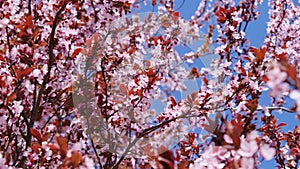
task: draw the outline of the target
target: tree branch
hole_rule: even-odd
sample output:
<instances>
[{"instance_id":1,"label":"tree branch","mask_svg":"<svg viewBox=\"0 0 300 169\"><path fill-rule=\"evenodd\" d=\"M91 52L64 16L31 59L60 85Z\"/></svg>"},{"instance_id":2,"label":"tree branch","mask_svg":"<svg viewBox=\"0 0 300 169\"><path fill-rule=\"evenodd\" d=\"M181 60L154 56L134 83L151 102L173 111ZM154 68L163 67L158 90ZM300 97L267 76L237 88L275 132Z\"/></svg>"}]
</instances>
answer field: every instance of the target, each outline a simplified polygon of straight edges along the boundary
<instances>
[{"instance_id":1,"label":"tree branch","mask_svg":"<svg viewBox=\"0 0 300 169\"><path fill-rule=\"evenodd\" d=\"M257 111L264 111L265 109L268 110L281 110L291 113L295 113L295 111L287 108L285 107L267 107L263 108L258 108Z\"/></svg>"},{"instance_id":2,"label":"tree branch","mask_svg":"<svg viewBox=\"0 0 300 169\"><path fill-rule=\"evenodd\" d=\"M187 115L191 113L191 107L190 110L186 113L183 114L183 115L170 119L166 121L162 122L159 124L155 126L149 127L151 128L146 129L140 134L129 144L128 145L124 152L121 156L119 160L113 165L112 169L118 169L119 164L123 161L125 157L129 152L132 147L142 138L148 134L149 134L154 131L174 121L182 118L186 118L188 117Z\"/></svg>"},{"instance_id":3,"label":"tree branch","mask_svg":"<svg viewBox=\"0 0 300 169\"><path fill-rule=\"evenodd\" d=\"M55 44L55 33L59 20L59 18L61 14L64 10L67 4L68 3L64 3L60 9L58 11L55 16L55 19L54 19L52 28L50 36L49 47L49 54L48 67L48 71L44 77L40 90L39 90L36 102L32 111L32 115L30 121L30 127L32 127L34 122L36 119L37 113L39 108L43 93L45 89L47 83L49 82L50 78L51 69L53 64L55 60L55 57L53 52Z\"/></svg>"},{"instance_id":4,"label":"tree branch","mask_svg":"<svg viewBox=\"0 0 300 169\"><path fill-rule=\"evenodd\" d=\"M31 14L31 0L28 0L28 12L30 16Z\"/></svg>"}]
</instances>

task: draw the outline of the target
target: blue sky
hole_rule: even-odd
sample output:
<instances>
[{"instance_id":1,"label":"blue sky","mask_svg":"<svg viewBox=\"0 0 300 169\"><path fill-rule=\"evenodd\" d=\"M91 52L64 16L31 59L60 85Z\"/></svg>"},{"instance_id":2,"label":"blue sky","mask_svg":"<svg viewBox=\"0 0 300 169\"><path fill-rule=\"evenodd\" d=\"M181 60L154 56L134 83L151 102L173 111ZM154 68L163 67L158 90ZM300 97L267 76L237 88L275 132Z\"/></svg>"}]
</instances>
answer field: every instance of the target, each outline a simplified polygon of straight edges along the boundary
<instances>
[{"instance_id":1,"label":"blue sky","mask_svg":"<svg viewBox=\"0 0 300 169\"><path fill-rule=\"evenodd\" d=\"M259 47L263 44L266 33L267 23L269 19L268 16L268 1L264 0L264 2L258 6L258 10L260 13L259 19L250 23L246 31L246 37L250 42L251 46ZM189 19L194 13L197 9L198 5L202 0L176 0L175 3L175 9L180 6L180 9L176 10L180 12L180 16L186 18L184 19ZM278 119L278 120L282 122L286 122L289 126L284 127L284 130L291 130L298 123L295 119L295 114L285 113L284 111L281 115L278 111L274 113ZM269 161L264 161L258 168L263 169L275 168L275 163L274 159ZM260 103L262 105L270 105L270 101L271 101L266 92L266 93L261 96ZM156 7L152 8L150 0L148 0L148 6L145 8L142 4L142 9L138 12L155 11L158 9ZM189 90L186 92L189 93L192 91L197 90L198 86L197 83L189 81ZM158 101L152 103L152 107L159 111L163 109L164 105L163 105ZM211 60L214 56L209 56L202 59L201 66L208 66L207 62ZM177 96L177 99L180 99L180 97L184 97L186 93L180 93L178 92L174 94ZM190 48L195 49L198 43L202 43L198 41L191 45L190 44ZM181 48L178 52L184 52L190 50L186 48ZM288 101L287 105L291 106L293 102ZM298 1L294 1L296 5L300 5Z\"/></svg>"}]
</instances>

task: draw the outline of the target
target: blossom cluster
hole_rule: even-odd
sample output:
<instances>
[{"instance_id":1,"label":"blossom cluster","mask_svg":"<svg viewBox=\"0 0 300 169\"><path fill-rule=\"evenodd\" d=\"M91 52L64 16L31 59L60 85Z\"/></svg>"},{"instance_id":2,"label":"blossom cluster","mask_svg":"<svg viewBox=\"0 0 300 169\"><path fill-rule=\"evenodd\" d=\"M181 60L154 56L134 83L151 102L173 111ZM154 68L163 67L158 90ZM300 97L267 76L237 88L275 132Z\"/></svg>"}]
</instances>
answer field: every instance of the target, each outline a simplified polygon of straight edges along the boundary
<instances>
[{"instance_id":1,"label":"blossom cluster","mask_svg":"<svg viewBox=\"0 0 300 169\"><path fill-rule=\"evenodd\" d=\"M263 45L259 47L250 46L246 35L248 25L259 18L258 6L261 0L245 0L237 2L232 0L204 0L200 2L195 14L190 20L184 19L176 8L175 0L152 0L150 5L159 11L140 14L134 12L140 8L142 1L130 0L8 0L0 2L0 149L0 168L99 168L103 169L132 168L257 168L266 160L274 159L279 168L299 168L300 150L300 131L298 126L280 121L280 112L285 115L291 114L298 122L300 118L299 35L299 22L300 8L291 0L273 0L269 2L269 18L266 37ZM204 54L213 53L216 57L207 68L199 66L197 62ZM181 98L177 97L176 92L189 91L190 86L186 84L186 80L195 80L200 87ZM181 53L180 46L187 46L199 39L205 40L194 51ZM163 109L153 110L153 100L162 100ZM185 65L193 65L192 69ZM205 32L200 36L200 30Z\"/></svg>"}]
</instances>

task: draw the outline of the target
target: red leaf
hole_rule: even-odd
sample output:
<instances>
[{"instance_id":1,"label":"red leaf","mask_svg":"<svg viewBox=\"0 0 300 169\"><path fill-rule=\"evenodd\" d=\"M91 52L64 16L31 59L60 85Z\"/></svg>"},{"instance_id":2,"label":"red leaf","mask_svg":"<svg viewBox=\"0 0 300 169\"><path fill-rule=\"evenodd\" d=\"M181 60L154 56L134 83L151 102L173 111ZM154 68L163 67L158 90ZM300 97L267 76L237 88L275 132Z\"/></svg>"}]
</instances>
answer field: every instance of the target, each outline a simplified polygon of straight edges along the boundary
<instances>
[{"instance_id":1,"label":"red leaf","mask_svg":"<svg viewBox=\"0 0 300 169\"><path fill-rule=\"evenodd\" d=\"M225 23L226 21L226 17L222 16L219 16L217 20L217 21L221 23Z\"/></svg>"},{"instance_id":2,"label":"red leaf","mask_svg":"<svg viewBox=\"0 0 300 169\"><path fill-rule=\"evenodd\" d=\"M39 154L40 150L39 149L41 148L41 144L37 142L32 142L31 144L31 148L35 153Z\"/></svg>"},{"instance_id":3,"label":"red leaf","mask_svg":"<svg viewBox=\"0 0 300 169\"><path fill-rule=\"evenodd\" d=\"M214 13L216 14L214 15L221 16L226 14L226 9L221 7L222 8L218 8L220 9Z\"/></svg>"},{"instance_id":4,"label":"red leaf","mask_svg":"<svg viewBox=\"0 0 300 169\"><path fill-rule=\"evenodd\" d=\"M293 155L298 155L300 153L298 149L299 148L294 147L290 149L290 154Z\"/></svg>"},{"instance_id":5,"label":"red leaf","mask_svg":"<svg viewBox=\"0 0 300 169\"><path fill-rule=\"evenodd\" d=\"M156 1L157 0L152 0L152 6L155 6L157 4Z\"/></svg>"},{"instance_id":6,"label":"red leaf","mask_svg":"<svg viewBox=\"0 0 300 169\"><path fill-rule=\"evenodd\" d=\"M139 90L137 90L136 94L141 97L142 97L143 94L143 90L141 89Z\"/></svg>"},{"instance_id":7,"label":"red leaf","mask_svg":"<svg viewBox=\"0 0 300 169\"><path fill-rule=\"evenodd\" d=\"M41 135L39 131L33 128L30 129L31 131L32 136L36 138L39 142L42 142L43 140Z\"/></svg>"},{"instance_id":8,"label":"red leaf","mask_svg":"<svg viewBox=\"0 0 300 169\"><path fill-rule=\"evenodd\" d=\"M42 139L43 141L47 141L50 135L50 133L48 133L44 135L43 134Z\"/></svg>"},{"instance_id":9,"label":"red leaf","mask_svg":"<svg viewBox=\"0 0 300 169\"><path fill-rule=\"evenodd\" d=\"M133 47L128 50L128 54L130 54L130 55L134 53L134 52L138 50L134 47Z\"/></svg>"},{"instance_id":10,"label":"red leaf","mask_svg":"<svg viewBox=\"0 0 300 169\"><path fill-rule=\"evenodd\" d=\"M197 68L195 67L193 67L190 72L189 76L192 78L199 78L200 76L200 75Z\"/></svg>"},{"instance_id":11,"label":"red leaf","mask_svg":"<svg viewBox=\"0 0 300 169\"><path fill-rule=\"evenodd\" d=\"M58 149L58 147L53 144L49 143L51 144L47 144L47 145L50 149L50 150L54 152L52 153L57 153Z\"/></svg>"},{"instance_id":12,"label":"red leaf","mask_svg":"<svg viewBox=\"0 0 300 169\"><path fill-rule=\"evenodd\" d=\"M286 53L282 53L280 54L275 54L275 57L281 61L287 61L287 57Z\"/></svg>"},{"instance_id":13,"label":"red leaf","mask_svg":"<svg viewBox=\"0 0 300 169\"><path fill-rule=\"evenodd\" d=\"M80 152L72 152L70 159L69 157L67 161L69 166L70 164L71 166L77 168L83 160L82 156Z\"/></svg>"},{"instance_id":14,"label":"red leaf","mask_svg":"<svg viewBox=\"0 0 300 169\"><path fill-rule=\"evenodd\" d=\"M278 127L287 126L287 124L285 123L281 123L276 126Z\"/></svg>"},{"instance_id":15,"label":"red leaf","mask_svg":"<svg viewBox=\"0 0 300 169\"><path fill-rule=\"evenodd\" d=\"M173 98L171 95L170 100L172 104L172 106L176 106L177 104L174 98L174 96Z\"/></svg>"},{"instance_id":16,"label":"red leaf","mask_svg":"<svg viewBox=\"0 0 300 169\"><path fill-rule=\"evenodd\" d=\"M173 16L178 17L179 17L180 13L181 12L175 11L177 12L173 12Z\"/></svg>"},{"instance_id":17,"label":"red leaf","mask_svg":"<svg viewBox=\"0 0 300 169\"><path fill-rule=\"evenodd\" d=\"M18 79L19 79L27 75L32 72L33 68L31 67L24 69L20 69L16 70L16 75Z\"/></svg>"},{"instance_id":18,"label":"red leaf","mask_svg":"<svg viewBox=\"0 0 300 169\"><path fill-rule=\"evenodd\" d=\"M240 147L240 131L235 125L235 127L229 135L232 139L234 147L237 149Z\"/></svg>"},{"instance_id":19,"label":"red leaf","mask_svg":"<svg viewBox=\"0 0 300 169\"><path fill-rule=\"evenodd\" d=\"M176 12L173 12L173 16L172 17L173 21L177 22L175 21L177 21L180 14L177 10Z\"/></svg>"},{"instance_id":20,"label":"red leaf","mask_svg":"<svg viewBox=\"0 0 300 169\"><path fill-rule=\"evenodd\" d=\"M233 25L236 29L238 22L234 20L232 23L232 27Z\"/></svg>"},{"instance_id":21,"label":"red leaf","mask_svg":"<svg viewBox=\"0 0 300 169\"><path fill-rule=\"evenodd\" d=\"M133 89L131 89L130 91L129 89L128 96L129 96L134 94L135 93Z\"/></svg>"},{"instance_id":22,"label":"red leaf","mask_svg":"<svg viewBox=\"0 0 300 169\"><path fill-rule=\"evenodd\" d=\"M68 147L68 140L65 138L61 136L57 136L59 137L56 137L57 144L58 144L60 148L61 154L62 157L65 158L67 153Z\"/></svg>"},{"instance_id":23,"label":"red leaf","mask_svg":"<svg viewBox=\"0 0 300 169\"><path fill-rule=\"evenodd\" d=\"M253 52L256 57L257 57L259 61L262 61L264 59L266 52L266 47L261 48L259 49L252 47L250 48L250 52Z\"/></svg>"},{"instance_id":24,"label":"red leaf","mask_svg":"<svg viewBox=\"0 0 300 169\"><path fill-rule=\"evenodd\" d=\"M290 78L295 81L297 80L297 73L296 68L290 65L288 66L287 67L287 72Z\"/></svg>"},{"instance_id":25,"label":"red leaf","mask_svg":"<svg viewBox=\"0 0 300 169\"><path fill-rule=\"evenodd\" d=\"M168 150L166 147L162 146L160 146L158 152L164 152L160 154L158 159L159 165L160 163L160 168L169 169L174 169L174 162L175 158L172 152L173 151Z\"/></svg>"},{"instance_id":26,"label":"red leaf","mask_svg":"<svg viewBox=\"0 0 300 169\"><path fill-rule=\"evenodd\" d=\"M235 7L232 7L228 10L226 11L230 13L230 14L234 12L235 11Z\"/></svg>"},{"instance_id":27,"label":"red leaf","mask_svg":"<svg viewBox=\"0 0 300 169\"><path fill-rule=\"evenodd\" d=\"M177 167L179 168L177 169L188 169L189 167L188 168L189 160L183 160L185 161L180 162Z\"/></svg>"},{"instance_id":28,"label":"red leaf","mask_svg":"<svg viewBox=\"0 0 300 169\"><path fill-rule=\"evenodd\" d=\"M155 74L155 70L152 68L151 67L147 73L148 77L153 77Z\"/></svg>"},{"instance_id":29,"label":"red leaf","mask_svg":"<svg viewBox=\"0 0 300 169\"><path fill-rule=\"evenodd\" d=\"M265 83L269 81L268 77L265 75L264 76L263 74L262 79Z\"/></svg>"},{"instance_id":30,"label":"red leaf","mask_svg":"<svg viewBox=\"0 0 300 169\"><path fill-rule=\"evenodd\" d=\"M0 56L0 61L1 61L5 62L5 58L1 55Z\"/></svg>"},{"instance_id":31,"label":"red leaf","mask_svg":"<svg viewBox=\"0 0 300 169\"><path fill-rule=\"evenodd\" d=\"M75 52L73 52L71 57L74 58L81 52L82 48L78 48L73 51Z\"/></svg>"},{"instance_id":32,"label":"red leaf","mask_svg":"<svg viewBox=\"0 0 300 169\"><path fill-rule=\"evenodd\" d=\"M33 18L32 15L27 15L25 25L26 26L29 28L33 28L33 21L32 23Z\"/></svg>"},{"instance_id":33,"label":"red leaf","mask_svg":"<svg viewBox=\"0 0 300 169\"><path fill-rule=\"evenodd\" d=\"M244 68L242 67L239 68L241 75L246 76L247 76L247 74Z\"/></svg>"},{"instance_id":34,"label":"red leaf","mask_svg":"<svg viewBox=\"0 0 300 169\"><path fill-rule=\"evenodd\" d=\"M124 84L120 84L119 86L121 94L126 95L127 95L127 86Z\"/></svg>"},{"instance_id":35,"label":"red leaf","mask_svg":"<svg viewBox=\"0 0 300 169\"><path fill-rule=\"evenodd\" d=\"M208 85L209 80L205 77L203 77L203 80L204 84Z\"/></svg>"},{"instance_id":36,"label":"red leaf","mask_svg":"<svg viewBox=\"0 0 300 169\"><path fill-rule=\"evenodd\" d=\"M258 104L258 100L256 99L251 100L247 101L246 106L246 107L252 111L253 113L257 108Z\"/></svg>"},{"instance_id":37,"label":"red leaf","mask_svg":"<svg viewBox=\"0 0 300 169\"><path fill-rule=\"evenodd\" d=\"M265 57L266 51L266 47L262 47L264 48L260 48L260 51L257 55L258 58L262 61Z\"/></svg>"},{"instance_id":38,"label":"red leaf","mask_svg":"<svg viewBox=\"0 0 300 169\"><path fill-rule=\"evenodd\" d=\"M241 114L238 114L237 117L237 122L240 124L242 124L242 118Z\"/></svg>"},{"instance_id":39,"label":"red leaf","mask_svg":"<svg viewBox=\"0 0 300 169\"><path fill-rule=\"evenodd\" d=\"M16 93L10 93L12 94L8 95L7 100L7 102L12 102L16 97L17 96Z\"/></svg>"}]
</instances>

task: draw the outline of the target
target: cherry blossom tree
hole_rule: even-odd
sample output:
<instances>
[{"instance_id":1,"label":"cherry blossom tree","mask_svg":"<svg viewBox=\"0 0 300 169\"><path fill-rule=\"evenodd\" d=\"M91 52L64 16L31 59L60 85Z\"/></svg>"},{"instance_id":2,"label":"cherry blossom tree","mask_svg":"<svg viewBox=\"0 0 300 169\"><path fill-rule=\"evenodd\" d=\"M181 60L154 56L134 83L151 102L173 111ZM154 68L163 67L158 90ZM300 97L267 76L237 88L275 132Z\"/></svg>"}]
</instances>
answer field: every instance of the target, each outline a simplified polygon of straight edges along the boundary
<instances>
[{"instance_id":1,"label":"cherry blossom tree","mask_svg":"<svg viewBox=\"0 0 300 169\"><path fill-rule=\"evenodd\" d=\"M262 46L252 46L246 35L248 25L259 18L258 6L263 2L256 0L233 1L229 0L201 1L192 19L184 19L175 7L179 3L172 0L154 0L150 1L120 0L0 0L0 71L0 168L98 168L102 169L133 168L145 169L150 168L182 169L189 168L257 168L267 160L273 160L276 168L298 168L300 156L300 130L297 124L300 119L300 78L299 74L300 22L300 7L290 0L269 0L267 32ZM190 86L185 81L193 81L199 85L198 89L179 99L174 92L187 90ZM202 57L212 54L216 57L207 68L197 64ZM181 54L179 47L189 46L196 40L202 40L195 50ZM139 9L149 5L159 11L139 14ZM153 109L153 100L161 100L162 105L166 105L163 110ZM293 123L280 121L280 117L288 115L295 118Z\"/></svg>"}]
</instances>

